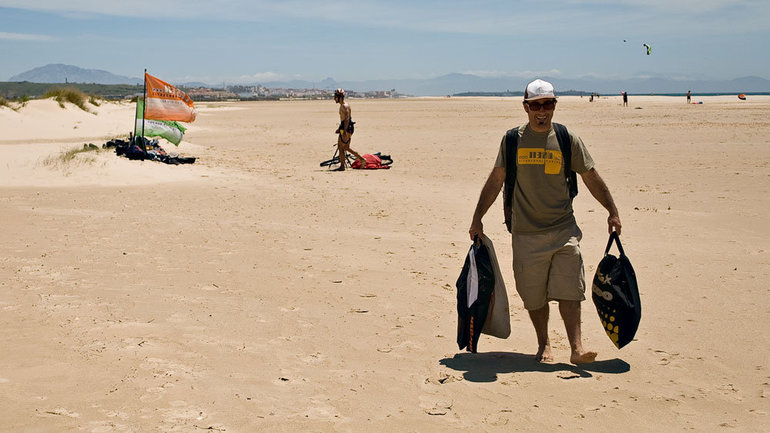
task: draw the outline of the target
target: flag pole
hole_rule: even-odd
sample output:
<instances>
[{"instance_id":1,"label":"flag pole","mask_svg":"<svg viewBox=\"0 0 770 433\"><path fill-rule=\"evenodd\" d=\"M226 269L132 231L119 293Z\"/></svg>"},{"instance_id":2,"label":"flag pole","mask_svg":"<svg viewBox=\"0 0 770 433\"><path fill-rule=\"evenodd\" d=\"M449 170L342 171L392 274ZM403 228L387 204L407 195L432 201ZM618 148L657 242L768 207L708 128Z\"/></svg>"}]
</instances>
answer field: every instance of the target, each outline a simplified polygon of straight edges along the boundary
<instances>
[{"instance_id":1,"label":"flag pole","mask_svg":"<svg viewBox=\"0 0 770 433\"><path fill-rule=\"evenodd\" d=\"M146 104L147 104L146 97L147 92L146 89L146 67L144 70L144 77L143 75L144 80L143 93L142 127L141 135L142 139L141 138L142 147L146 156L147 152L144 137Z\"/></svg>"},{"instance_id":2,"label":"flag pole","mask_svg":"<svg viewBox=\"0 0 770 433\"><path fill-rule=\"evenodd\" d=\"M139 99L137 96L137 105L135 111L135 118L134 122L133 135L130 135L130 139L131 145L135 144L135 139L137 131L136 122L138 119L137 113L138 109Z\"/></svg>"}]
</instances>

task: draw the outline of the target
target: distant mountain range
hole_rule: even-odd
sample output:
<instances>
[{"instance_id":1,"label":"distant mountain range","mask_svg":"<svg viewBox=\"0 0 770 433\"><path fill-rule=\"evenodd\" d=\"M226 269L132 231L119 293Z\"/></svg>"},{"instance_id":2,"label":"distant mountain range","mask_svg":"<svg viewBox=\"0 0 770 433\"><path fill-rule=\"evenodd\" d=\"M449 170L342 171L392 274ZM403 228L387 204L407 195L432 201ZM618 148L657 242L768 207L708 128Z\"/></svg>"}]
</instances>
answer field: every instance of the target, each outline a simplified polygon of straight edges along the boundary
<instances>
[{"instance_id":1,"label":"distant mountain range","mask_svg":"<svg viewBox=\"0 0 770 433\"><path fill-rule=\"evenodd\" d=\"M529 78L498 77L482 77L469 74L453 73L428 79L404 79L353 81L336 81L330 77L318 82L295 80L295 81L240 83L246 85L260 85L270 88L313 88L331 90L339 87L360 92L393 89L402 94L418 96L442 96L470 92L522 92ZM690 90L695 94L710 93L761 93L770 92L770 80L759 77L743 77L730 80L691 80L654 77L609 80L594 78L575 78L541 77L552 82L558 91L569 91L596 92L600 94L619 94L622 90L632 94L682 94ZM61 83L140 84L142 79L116 75L103 70L85 69L70 65L58 64L51 64L27 71L11 77L8 81L25 81L41 83ZM174 83L188 87L221 87L197 82L195 83Z\"/></svg>"},{"instance_id":2,"label":"distant mountain range","mask_svg":"<svg viewBox=\"0 0 770 433\"><path fill-rule=\"evenodd\" d=\"M50 64L44 66L35 68L10 77L8 81L15 82L26 81L38 83L85 83L108 84L139 84L143 83L143 78L133 78L116 75L104 70L88 69L83 69L76 66L61 64Z\"/></svg>"}]
</instances>

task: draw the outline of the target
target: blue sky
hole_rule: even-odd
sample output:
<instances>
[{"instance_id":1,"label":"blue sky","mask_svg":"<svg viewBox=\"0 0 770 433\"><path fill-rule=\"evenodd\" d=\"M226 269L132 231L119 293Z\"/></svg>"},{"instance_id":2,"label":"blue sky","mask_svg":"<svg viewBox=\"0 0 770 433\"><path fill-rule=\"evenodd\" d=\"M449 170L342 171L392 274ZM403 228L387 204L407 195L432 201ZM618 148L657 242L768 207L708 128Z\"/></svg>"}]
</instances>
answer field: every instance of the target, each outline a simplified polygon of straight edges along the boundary
<instances>
[{"instance_id":1,"label":"blue sky","mask_svg":"<svg viewBox=\"0 0 770 433\"><path fill-rule=\"evenodd\" d=\"M144 70L171 82L196 81L228 83L298 79L317 81L330 77L339 80L430 78L454 72L491 76L531 77L537 75L570 78L589 76L615 78L647 76L692 79L729 79L752 75L770 79L770 58L766 44L770 41L770 0L464 0L360 0L287 0L152 0L115 1L107 0L0 0L0 80L48 63L62 63L139 78ZM643 42L652 45L652 56L645 55Z\"/></svg>"}]
</instances>

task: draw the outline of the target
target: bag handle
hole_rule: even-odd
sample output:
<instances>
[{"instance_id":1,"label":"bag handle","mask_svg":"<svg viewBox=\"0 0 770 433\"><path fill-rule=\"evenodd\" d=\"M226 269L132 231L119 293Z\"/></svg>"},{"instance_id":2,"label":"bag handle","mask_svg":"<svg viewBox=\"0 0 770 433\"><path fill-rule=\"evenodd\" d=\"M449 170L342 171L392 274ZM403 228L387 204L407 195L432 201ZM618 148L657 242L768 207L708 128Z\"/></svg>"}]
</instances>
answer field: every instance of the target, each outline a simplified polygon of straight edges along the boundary
<instances>
[{"instance_id":1,"label":"bag handle","mask_svg":"<svg viewBox=\"0 0 770 433\"><path fill-rule=\"evenodd\" d=\"M616 231L612 231L609 238L608 243L606 247L604 255L607 256L614 240L616 243L621 256L625 256L623 248L620 241L619 236Z\"/></svg>"}]
</instances>

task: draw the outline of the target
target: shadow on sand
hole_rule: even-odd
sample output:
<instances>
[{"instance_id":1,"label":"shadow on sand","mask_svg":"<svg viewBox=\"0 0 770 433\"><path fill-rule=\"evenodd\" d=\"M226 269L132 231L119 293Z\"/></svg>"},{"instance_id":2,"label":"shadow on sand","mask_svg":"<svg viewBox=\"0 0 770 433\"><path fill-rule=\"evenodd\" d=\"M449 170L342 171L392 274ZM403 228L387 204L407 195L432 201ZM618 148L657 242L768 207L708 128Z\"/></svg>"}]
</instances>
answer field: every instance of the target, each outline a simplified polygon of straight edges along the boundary
<instances>
[{"instance_id":1,"label":"shadow on sand","mask_svg":"<svg viewBox=\"0 0 770 433\"><path fill-rule=\"evenodd\" d=\"M451 358L440 359L440 364L457 371L463 371L464 379L475 382L493 382L497 380L498 374L505 373L528 372L544 372L548 373L559 372L572 373L562 378L568 379L575 378L588 378L593 377L591 373L621 374L630 371L630 365L621 359L605 360L579 366L563 363L542 363L536 362L533 355L508 352L490 352L486 353L460 353Z\"/></svg>"}]
</instances>

